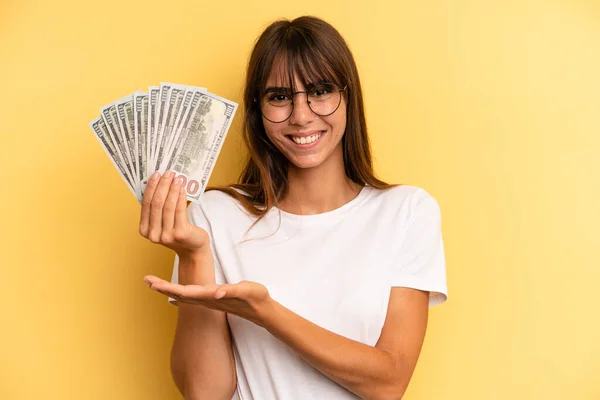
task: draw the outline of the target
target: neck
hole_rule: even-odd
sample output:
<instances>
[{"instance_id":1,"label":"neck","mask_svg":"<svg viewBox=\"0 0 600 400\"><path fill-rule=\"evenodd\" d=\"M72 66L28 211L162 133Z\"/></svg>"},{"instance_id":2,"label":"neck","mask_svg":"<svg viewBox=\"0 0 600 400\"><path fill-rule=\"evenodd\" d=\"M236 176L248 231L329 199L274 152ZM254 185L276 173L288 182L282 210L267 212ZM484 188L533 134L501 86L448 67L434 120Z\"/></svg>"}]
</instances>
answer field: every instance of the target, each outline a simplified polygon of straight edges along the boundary
<instances>
[{"instance_id":1,"label":"neck","mask_svg":"<svg viewBox=\"0 0 600 400\"><path fill-rule=\"evenodd\" d=\"M291 164L288 169L288 189L278 206L281 210L294 214L304 215L324 213L339 208L353 199L360 193L362 186L351 181L345 174L342 154L339 150L339 155L334 153L319 166L312 168L299 168Z\"/></svg>"}]
</instances>

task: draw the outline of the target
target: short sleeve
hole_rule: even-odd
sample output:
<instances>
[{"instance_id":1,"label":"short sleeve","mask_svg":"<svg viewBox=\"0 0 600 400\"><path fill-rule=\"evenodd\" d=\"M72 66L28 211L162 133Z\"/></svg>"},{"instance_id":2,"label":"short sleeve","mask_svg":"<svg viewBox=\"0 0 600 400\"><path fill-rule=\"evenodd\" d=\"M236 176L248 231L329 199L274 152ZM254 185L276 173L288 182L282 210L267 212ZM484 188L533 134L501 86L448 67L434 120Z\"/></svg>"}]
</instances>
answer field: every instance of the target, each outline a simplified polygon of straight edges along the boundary
<instances>
[{"instance_id":1,"label":"short sleeve","mask_svg":"<svg viewBox=\"0 0 600 400\"><path fill-rule=\"evenodd\" d=\"M407 226L406 232L400 248L399 261L393 267L391 286L412 288L429 292L429 307L445 302L448 296L444 247L441 226L441 210L436 200L422 188L415 196L417 197L410 214L410 221Z\"/></svg>"},{"instance_id":2,"label":"short sleeve","mask_svg":"<svg viewBox=\"0 0 600 400\"><path fill-rule=\"evenodd\" d=\"M187 216L190 222L194 225L200 227L206 231L210 238L210 244L212 253L214 258L215 278L216 284L223 284L227 283L220 263L219 258L214 246L213 233L210 222L206 215L205 209L199 204L192 202L187 209ZM175 256L171 282L174 283L178 283L179 259L177 253ZM174 299L169 296L168 300L170 304L176 305L179 303Z\"/></svg>"}]
</instances>

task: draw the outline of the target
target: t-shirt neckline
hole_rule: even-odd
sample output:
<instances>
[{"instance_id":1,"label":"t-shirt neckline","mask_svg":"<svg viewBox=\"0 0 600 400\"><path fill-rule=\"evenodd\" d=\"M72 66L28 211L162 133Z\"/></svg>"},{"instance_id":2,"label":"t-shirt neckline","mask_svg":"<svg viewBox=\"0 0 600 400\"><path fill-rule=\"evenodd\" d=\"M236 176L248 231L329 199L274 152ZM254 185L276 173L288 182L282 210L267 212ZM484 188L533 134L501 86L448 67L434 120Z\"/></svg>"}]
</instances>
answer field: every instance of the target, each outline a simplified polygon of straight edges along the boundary
<instances>
[{"instance_id":1,"label":"t-shirt neckline","mask_svg":"<svg viewBox=\"0 0 600 400\"><path fill-rule=\"evenodd\" d=\"M281 215L282 221L288 221L292 223L300 223L304 224L323 223L335 219L351 210L353 208L362 203L366 198L368 194L368 185L364 185L361 189L359 193L352 199L350 201L335 209L321 213L315 214L295 214L284 211L273 205L273 209Z\"/></svg>"}]
</instances>

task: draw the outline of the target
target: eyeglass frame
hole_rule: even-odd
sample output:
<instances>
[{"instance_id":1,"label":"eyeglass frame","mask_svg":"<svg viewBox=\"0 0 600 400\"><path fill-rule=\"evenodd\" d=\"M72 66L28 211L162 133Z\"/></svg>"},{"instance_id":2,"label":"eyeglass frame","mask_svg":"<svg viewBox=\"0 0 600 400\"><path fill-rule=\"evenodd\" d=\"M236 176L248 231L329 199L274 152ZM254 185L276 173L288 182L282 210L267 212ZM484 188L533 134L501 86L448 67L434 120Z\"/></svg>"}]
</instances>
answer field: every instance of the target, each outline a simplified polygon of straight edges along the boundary
<instances>
[{"instance_id":1,"label":"eyeglass frame","mask_svg":"<svg viewBox=\"0 0 600 400\"><path fill-rule=\"evenodd\" d=\"M292 106L291 111L288 117L281 121L273 121L268 118L263 114L262 110L262 106L259 99L257 98L254 99L254 102L258 104L261 115L271 123L282 123L288 120L292 115L294 111L294 99L297 94L303 93L307 94L306 98L306 102L311 112L318 116L323 117L329 116L336 112L341 104L342 95L341 94L343 92L349 87L346 85L341 89L335 84L331 83L331 85L335 86L340 94L338 104L332 112L328 114L319 114L314 111L310 106L310 102L308 98L308 91L298 91L290 93L291 99L291 104Z\"/></svg>"}]
</instances>

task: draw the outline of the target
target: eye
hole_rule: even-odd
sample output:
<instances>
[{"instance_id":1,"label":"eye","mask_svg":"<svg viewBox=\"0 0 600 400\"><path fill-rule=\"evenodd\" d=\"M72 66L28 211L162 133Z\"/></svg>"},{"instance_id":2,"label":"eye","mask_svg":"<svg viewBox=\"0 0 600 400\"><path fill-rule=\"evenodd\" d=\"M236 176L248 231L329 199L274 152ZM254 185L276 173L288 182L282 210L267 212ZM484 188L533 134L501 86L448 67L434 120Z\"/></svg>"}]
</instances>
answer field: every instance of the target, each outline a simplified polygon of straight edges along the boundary
<instances>
[{"instance_id":1,"label":"eye","mask_svg":"<svg viewBox=\"0 0 600 400\"><path fill-rule=\"evenodd\" d=\"M320 85L311 89L310 94L311 96L318 97L324 97L329 95L333 92L330 85Z\"/></svg>"},{"instance_id":2,"label":"eye","mask_svg":"<svg viewBox=\"0 0 600 400\"><path fill-rule=\"evenodd\" d=\"M267 98L269 102L280 102L288 100L291 100L290 96L286 94L280 93L273 93L269 95L268 96Z\"/></svg>"}]
</instances>

